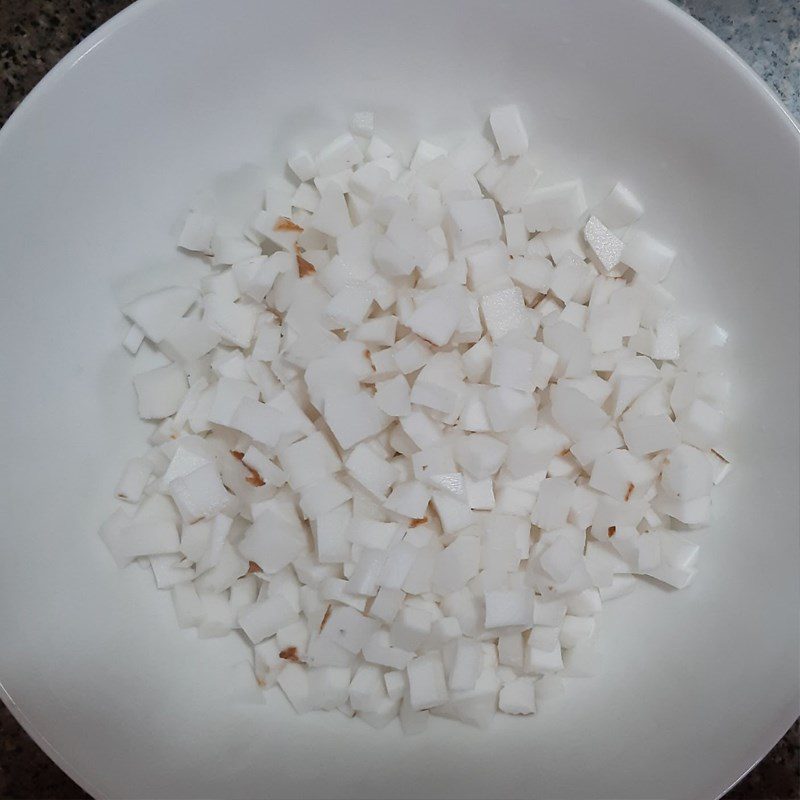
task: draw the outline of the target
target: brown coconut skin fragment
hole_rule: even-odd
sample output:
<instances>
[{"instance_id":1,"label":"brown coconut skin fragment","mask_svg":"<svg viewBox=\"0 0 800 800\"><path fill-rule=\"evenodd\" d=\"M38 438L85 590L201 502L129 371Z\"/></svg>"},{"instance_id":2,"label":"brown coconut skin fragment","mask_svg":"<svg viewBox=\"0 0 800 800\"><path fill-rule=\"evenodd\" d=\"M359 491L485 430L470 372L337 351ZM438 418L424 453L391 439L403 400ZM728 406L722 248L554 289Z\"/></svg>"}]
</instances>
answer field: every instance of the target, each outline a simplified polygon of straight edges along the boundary
<instances>
[{"instance_id":1,"label":"brown coconut skin fragment","mask_svg":"<svg viewBox=\"0 0 800 800\"><path fill-rule=\"evenodd\" d=\"M290 646L279 652L279 658L296 663L300 663L301 660L298 655L297 647L293 646Z\"/></svg>"},{"instance_id":2,"label":"brown coconut skin fragment","mask_svg":"<svg viewBox=\"0 0 800 800\"><path fill-rule=\"evenodd\" d=\"M329 604L322 619L319 630L321 632L325 626L332 612L332 606Z\"/></svg>"},{"instance_id":3,"label":"brown coconut skin fragment","mask_svg":"<svg viewBox=\"0 0 800 800\"><path fill-rule=\"evenodd\" d=\"M258 472L250 466L243 464L244 468L248 470L249 474L245 479L247 483L255 487L260 487L266 484ZM231 450L230 453L235 459L241 462L243 461L244 455L241 451Z\"/></svg>"},{"instance_id":4,"label":"brown coconut skin fragment","mask_svg":"<svg viewBox=\"0 0 800 800\"><path fill-rule=\"evenodd\" d=\"M298 270L300 278L316 273L316 270L313 264L302 257L302 249L295 243L295 253L298 265Z\"/></svg>"},{"instance_id":5,"label":"brown coconut skin fragment","mask_svg":"<svg viewBox=\"0 0 800 800\"><path fill-rule=\"evenodd\" d=\"M259 564L253 561L249 561L247 570L244 574L239 577L239 580L243 579L251 574L263 572L263 571Z\"/></svg>"},{"instance_id":6,"label":"brown coconut skin fragment","mask_svg":"<svg viewBox=\"0 0 800 800\"><path fill-rule=\"evenodd\" d=\"M255 487L260 487L265 485L265 482L257 471L250 467L245 465L249 472L250 473L245 479L247 483Z\"/></svg>"},{"instance_id":7,"label":"brown coconut skin fragment","mask_svg":"<svg viewBox=\"0 0 800 800\"><path fill-rule=\"evenodd\" d=\"M304 229L287 217L278 217L274 229L277 232L303 232Z\"/></svg>"}]
</instances>

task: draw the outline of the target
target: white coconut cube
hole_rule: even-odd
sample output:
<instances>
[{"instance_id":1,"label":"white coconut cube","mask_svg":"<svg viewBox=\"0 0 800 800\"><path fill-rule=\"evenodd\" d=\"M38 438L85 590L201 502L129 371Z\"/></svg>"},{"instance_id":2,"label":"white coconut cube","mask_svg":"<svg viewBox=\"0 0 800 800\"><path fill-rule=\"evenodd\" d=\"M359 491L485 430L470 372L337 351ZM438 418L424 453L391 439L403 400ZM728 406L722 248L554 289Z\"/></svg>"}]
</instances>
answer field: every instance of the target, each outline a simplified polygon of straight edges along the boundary
<instances>
[{"instance_id":1,"label":"white coconut cube","mask_svg":"<svg viewBox=\"0 0 800 800\"><path fill-rule=\"evenodd\" d=\"M616 269L621 259L624 246L623 241L616 236L595 216L590 216L583 230L584 237L605 273L610 273Z\"/></svg>"},{"instance_id":2,"label":"white coconut cube","mask_svg":"<svg viewBox=\"0 0 800 800\"><path fill-rule=\"evenodd\" d=\"M301 181L307 181L313 179L316 175L316 167L314 159L307 150L300 150L288 159L288 166Z\"/></svg>"},{"instance_id":3,"label":"white coconut cube","mask_svg":"<svg viewBox=\"0 0 800 800\"><path fill-rule=\"evenodd\" d=\"M525 226L524 217L520 212L503 214L503 223L508 251L510 255L520 257L525 255L528 242L528 232Z\"/></svg>"},{"instance_id":4,"label":"white coconut cube","mask_svg":"<svg viewBox=\"0 0 800 800\"><path fill-rule=\"evenodd\" d=\"M609 228L621 228L626 227L639 219L644 212L643 206L630 189L618 181L610 192L593 210L594 215L598 218Z\"/></svg>"},{"instance_id":5,"label":"white coconut cube","mask_svg":"<svg viewBox=\"0 0 800 800\"><path fill-rule=\"evenodd\" d=\"M342 235L351 229L352 225L346 201L340 187L333 185L328 185L321 192L321 198L316 210L310 219L310 225L319 232L335 237Z\"/></svg>"},{"instance_id":6,"label":"white coconut cube","mask_svg":"<svg viewBox=\"0 0 800 800\"><path fill-rule=\"evenodd\" d=\"M352 335L352 337L366 343L387 346L394 344L398 318L392 315L377 317L368 320L358 327Z\"/></svg>"},{"instance_id":7,"label":"white coconut cube","mask_svg":"<svg viewBox=\"0 0 800 800\"><path fill-rule=\"evenodd\" d=\"M485 336L465 351L462 357L462 363L467 379L473 382L480 382L486 373L491 363L492 357L492 346L489 340Z\"/></svg>"},{"instance_id":8,"label":"white coconut cube","mask_svg":"<svg viewBox=\"0 0 800 800\"><path fill-rule=\"evenodd\" d=\"M504 461L508 448L507 444L487 434L476 433L465 436L458 441L454 449L454 455L458 464L464 468L476 481L489 478L497 472Z\"/></svg>"},{"instance_id":9,"label":"white coconut cube","mask_svg":"<svg viewBox=\"0 0 800 800\"><path fill-rule=\"evenodd\" d=\"M370 596L376 595L378 591L378 581L386 556L386 551L378 548L364 548L356 560L355 567L348 577L347 591L352 594Z\"/></svg>"},{"instance_id":10,"label":"white coconut cube","mask_svg":"<svg viewBox=\"0 0 800 800\"><path fill-rule=\"evenodd\" d=\"M534 370L537 359L537 343L526 339L516 339L507 335L501 342L494 346L492 353L492 362L489 380L494 385L531 393L535 387Z\"/></svg>"},{"instance_id":11,"label":"white coconut cube","mask_svg":"<svg viewBox=\"0 0 800 800\"><path fill-rule=\"evenodd\" d=\"M484 655L481 643L473 640L467 639L462 637L450 644L445 651L445 664L449 691L465 691L473 689L483 668Z\"/></svg>"},{"instance_id":12,"label":"white coconut cube","mask_svg":"<svg viewBox=\"0 0 800 800\"><path fill-rule=\"evenodd\" d=\"M548 231L553 228L566 229L576 226L587 209L582 183L578 181L569 181L546 187L533 189L526 198L522 208L527 229L531 232Z\"/></svg>"},{"instance_id":13,"label":"white coconut cube","mask_svg":"<svg viewBox=\"0 0 800 800\"><path fill-rule=\"evenodd\" d=\"M204 303L203 322L213 331L217 333L225 340L231 344L244 348L249 346L253 338L257 313L256 307L244 302L234 302L215 294L205 296Z\"/></svg>"},{"instance_id":14,"label":"white coconut cube","mask_svg":"<svg viewBox=\"0 0 800 800\"><path fill-rule=\"evenodd\" d=\"M491 194L505 211L515 211L520 208L539 178L541 173L527 154L517 158L502 175L491 190ZM521 222L524 231L524 218Z\"/></svg>"},{"instance_id":15,"label":"white coconut cube","mask_svg":"<svg viewBox=\"0 0 800 800\"><path fill-rule=\"evenodd\" d=\"M594 636L596 629L596 622L594 617L587 616L583 617L579 616L567 615L564 619L561 626L560 641L561 647L566 649L575 647L580 642L590 640Z\"/></svg>"},{"instance_id":16,"label":"white coconut cube","mask_svg":"<svg viewBox=\"0 0 800 800\"><path fill-rule=\"evenodd\" d=\"M391 639L393 645L409 651L416 651L430 633L433 620L431 614L422 609L406 606L395 617L390 629Z\"/></svg>"},{"instance_id":17,"label":"white coconut cube","mask_svg":"<svg viewBox=\"0 0 800 800\"><path fill-rule=\"evenodd\" d=\"M472 689L461 692L452 692L450 701L445 711L465 723L483 729L489 726L497 711L500 683L494 666L486 666ZM434 713L438 713L438 709L434 709Z\"/></svg>"},{"instance_id":18,"label":"white coconut cube","mask_svg":"<svg viewBox=\"0 0 800 800\"><path fill-rule=\"evenodd\" d=\"M354 608L341 606L333 609L323 629L320 633L321 638L330 640L349 652L354 654L358 654L377 630L380 623L362 614Z\"/></svg>"},{"instance_id":19,"label":"white coconut cube","mask_svg":"<svg viewBox=\"0 0 800 800\"><path fill-rule=\"evenodd\" d=\"M674 497L686 501L709 496L712 485L712 478L710 464L701 451L694 447L687 444L682 444L670 453L662 469L662 483L663 489Z\"/></svg>"},{"instance_id":20,"label":"white coconut cube","mask_svg":"<svg viewBox=\"0 0 800 800\"><path fill-rule=\"evenodd\" d=\"M501 633L498 639L498 658L499 664L508 666L519 672L522 671L524 663L524 645L522 633L519 632Z\"/></svg>"},{"instance_id":21,"label":"white coconut cube","mask_svg":"<svg viewBox=\"0 0 800 800\"><path fill-rule=\"evenodd\" d=\"M485 624L486 628L494 628L519 627L525 629L530 627L533 623L532 617L533 611L533 593L527 587L522 589L490 591L485 594L485 605L486 611Z\"/></svg>"},{"instance_id":22,"label":"white coconut cube","mask_svg":"<svg viewBox=\"0 0 800 800\"><path fill-rule=\"evenodd\" d=\"M494 485L491 476L480 480L474 480L468 477L465 478L466 498L467 503L471 509L476 510L491 511L495 506Z\"/></svg>"},{"instance_id":23,"label":"white coconut cube","mask_svg":"<svg viewBox=\"0 0 800 800\"><path fill-rule=\"evenodd\" d=\"M408 542L400 542L389 548L378 579L379 586L391 589L400 589L407 585L409 575L416 564L421 550Z\"/></svg>"},{"instance_id":24,"label":"white coconut cube","mask_svg":"<svg viewBox=\"0 0 800 800\"><path fill-rule=\"evenodd\" d=\"M627 414L620 423L620 428L628 448L634 455L643 456L663 450L672 450L681 443L681 434L679 428L667 414L647 416L642 416Z\"/></svg>"},{"instance_id":25,"label":"white coconut cube","mask_svg":"<svg viewBox=\"0 0 800 800\"><path fill-rule=\"evenodd\" d=\"M127 351L133 355L137 353L145 337L144 331L139 326L134 323L132 323L128 330L128 332L122 341L123 346Z\"/></svg>"},{"instance_id":26,"label":"white coconut cube","mask_svg":"<svg viewBox=\"0 0 800 800\"><path fill-rule=\"evenodd\" d=\"M535 642L529 639L525 646L524 669L525 674L547 674L561 671L564 666L561 648L555 645L552 649L543 649L535 646ZM556 636L557 642L557 629L554 629Z\"/></svg>"},{"instance_id":27,"label":"white coconut cube","mask_svg":"<svg viewBox=\"0 0 800 800\"><path fill-rule=\"evenodd\" d=\"M213 423L230 427L234 416L243 398L259 399L259 388L249 381L225 377L221 377L214 386L212 403L208 413L208 420Z\"/></svg>"},{"instance_id":28,"label":"white coconut cube","mask_svg":"<svg viewBox=\"0 0 800 800\"><path fill-rule=\"evenodd\" d=\"M216 222L213 216L198 210L192 210L188 214L178 239L178 246L189 251L211 254L211 242L216 226Z\"/></svg>"},{"instance_id":29,"label":"white coconut cube","mask_svg":"<svg viewBox=\"0 0 800 800\"><path fill-rule=\"evenodd\" d=\"M186 376L183 370L177 364L171 364L134 375L133 381L138 398L138 406L139 416L144 419L163 419L172 415L178 410L188 388Z\"/></svg>"},{"instance_id":30,"label":"white coconut cube","mask_svg":"<svg viewBox=\"0 0 800 800\"><path fill-rule=\"evenodd\" d=\"M524 287L536 293L546 293L550 287L554 270L553 264L545 256L528 254L523 257L513 259L510 268L510 274L514 281Z\"/></svg>"},{"instance_id":31,"label":"white coconut cube","mask_svg":"<svg viewBox=\"0 0 800 800\"><path fill-rule=\"evenodd\" d=\"M519 109L516 105L506 105L492 109L489 116L491 128L502 159L521 155L527 151L529 145L527 131L521 117Z\"/></svg>"},{"instance_id":32,"label":"white coconut cube","mask_svg":"<svg viewBox=\"0 0 800 800\"><path fill-rule=\"evenodd\" d=\"M392 645L389 632L385 630L377 630L370 638L364 646L363 651L364 659L368 662L396 670L403 670L414 656L413 652L402 649ZM401 696L405 689L405 679L401 677L400 686L395 688L395 692L399 689Z\"/></svg>"},{"instance_id":33,"label":"white coconut cube","mask_svg":"<svg viewBox=\"0 0 800 800\"><path fill-rule=\"evenodd\" d=\"M702 449L710 449L720 444L725 433L725 417L723 413L703 400L697 399L677 415L676 423L682 439L686 443Z\"/></svg>"},{"instance_id":34,"label":"white coconut cube","mask_svg":"<svg viewBox=\"0 0 800 800\"><path fill-rule=\"evenodd\" d=\"M311 708L331 711L349 700L349 690L351 679L351 669L347 667L338 667L329 666L308 669L308 682Z\"/></svg>"},{"instance_id":35,"label":"white coconut cube","mask_svg":"<svg viewBox=\"0 0 800 800\"><path fill-rule=\"evenodd\" d=\"M383 587L378 590L370 607L369 614L384 623L391 624L403 605L405 595L403 591L398 589L390 589Z\"/></svg>"},{"instance_id":36,"label":"white coconut cube","mask_svg":"<svg viewBox=\"0 0 800 800\"><path fill-rule=\"evenodd\" d=\"M154 518L131 523L124 525L123 520L119 519L118 535L112 540L106 539L107 543L119 564L126 564L138 557L172 553L176 553L179 549L178 532L174 523L170 520Z\"/></svg>"},{"instance_id":37,"label":"white coconut cube","mask_svg":"<svg viewBox=\"0 0 800 800\"><path fill-rule=\"evenodd\" d=\"M170 332L178 320L188 311L198 298L197 290L187 287L170 287L141 296L124 307L123 311L151 341L157 344L163 340Z\"/></svg>"},{"instance_id":38,"label":"white coconut cube","mask_svg":"<svg viewBox=\"0 0 800 800\"><path fill-rule=\"evenodd\" d=\"M392 217L386 231L387 238L403 251L407 253L414 259L415 265L424 270L437 251L438 247L426 230L416 220L408 209L400 208Z\"/></svg>"},{"instance_id":39,"label":"white coconut cube","mask_svg":"<svg viewBox=\"0 0 800 800\"><path fill-rule=\"evenodd\" d=\"M502 289L482 295L480 299L480 306L487 330L493 342L497 342L510 331L523 328L527 319L525 303L520 288L515 287Z\"/></svg>"},{"instance_id":40,"label":"white coconut cube","mask_svg":"<svg viewBox=\"0 0 800 800\"><path fill-rule=\"evenodd\" d=\"M277 445L286 429L284 423L284 414L251 397L244 397L237 406L230 420L231 427L244 433L255 441L272 448Z\"/></svg>"},{"instance_id":41,"label":"white coconut cube","mask_svg":"<svg viewBox=\"0 0 800 800\"><path fill-rule=\"evenodd\" d=\"M356 136L367 138L371 137L374 131L374 113L370 111L361 111L353 114L350 121L350 131Z\"/></svg>"},{"instance_id":42,"label":"white coconut cube","mask_svg":"<svg viewBox=\"0 0 800 800\"><path fill-rule=\"evenodd\" d=\"M409 705L416 711L426 710L441 705L447 701L448 693L444 668L441 654L437 652L432 652L413 659L407 667L409 686Z\"/></svg>"},{"instance_id":43,"label":"white coconut cube","mask_svg":"<svg viewBox=\"0 0 800 800\"><path fill-rule=\"evenodd\" d=\"M469 526L473 521L473 513L465 499L461 500L446 492L434 491L432 495L432 502L440 521L443 531L448 534L454 534Z\"/></svg>"},{"instance_id":44,"label":"white coconut cube","mask_svg":"<svg viewBox=\"0 0 800 800\"><path fill-rule=\"evenodd\" d=\"M293 489L298 490L323 480L341 469L342 464L336 452L323 434L315 431L308 436L280 450L279 455L281 464L287 475L290 485Z\"/></svg>"},{"instance_id":45,"label":"white coconut cube","mask_svg":"<svg viewBox=\"0 0 800 800\"><path fill-rule=\"evenodd\" d=\"M498 703L500 711L508 714L519 715L533 714L536 710L536 697L534 680L530 678L520 677L504 685L500 690Z\"/></svg>"},{"instance_id":46,"label":"white coconut cube","mask_svg":"<svg viewBox=\"0 0 800 800\"><path fill-rule=\"evenodd\" d=\"M345 461L345 468L360 484L377 497L385 499L398 476L396 469L383 457L368 445L363 443L355 446Z\"/></svg>"},{"instance_id":47,"label":"white coconut cube","mask_svg":"<svg viewBox=\"0 0 800 800\"><path fill-rule=\"evenodd\" d=\"M394 486L384 505L389 510L412 519L420 519L424 517L431 495L431 490L423 484L417 481L408 481Z\"/></svg>"},{"instance_id":48,"label":"white coconut cube","mask_svg":"<svg viewBox=\"0 0 800 800\"><path fill-rule=\"evenodd\" d=\"M365 392L361 392L351 396L341 396L332 398L326 403L324 415L327 423L339 443L343 448L347 449L364 440L381 432L389 423L389 418L378 406L374 398Z\"/></svg>"},{"instance_id":49,"label":"white coconut cube","mask_svg":"<svg viewBox=\"0 0 800 800\"><path fill-rule=\"evenodd\" d=\"M457 247L463 249L480 243L491 242L500 238L502 229L496 206L492 200L486 199L471 199L454 202L448 208L448 217L447 221L452 238Z\"/></svg>"},{"instance_id":50,"label":"white coconut cube","mask_svg":"<svg viewBox=\"0 0 800 800\"><path fill-rule=\"evenodd\" d=\"M353 495L351 489L345 484L335 478L329 477L307 486L300 490L299 506L305 518L312 520L338 507L350 499Z\"/></svg>"},{"instance_id":51,"label":"white coconut cube","mask_svg":"<svg viewBox=\"0 0 800 800\"><path fill-rule=\"evenodd\" d=\"M114 495L123 500L134 503L138 503L153 471L153 464L145 458L135 458L129 460L125 466L115 489Z\"/></svg>"},{"instance_id":52,"label":"white coconut cube","mask_svg":"<svg viewBox=\"0 0 800 800\"><path fill-rule=\"evenodd\" d=\"M325 314L331 325L332 329L342 329L349 330L361 324L366 316L374 300L374 294L370 288L353 286L341 288L330 300L325 310Z\"/></svg>"},{"instance_id":53,"label":"white coconut cube","mask_svg":"<svg viewBox=\"0 0 800 800\"><path fill-rule=\"evenodd\" d=\"M357 142L350 133L343 133L321 149L316 158L317 172L320 176L330 175L351 168L363 160L363 154Z\"/></svg>"},{"instance_id":54,"label":"white coconut cube","mask_svg":"<svg viewBox=\"0 0 800 800\"><path fill-rule=\"evenodd\" d=\"M244 609L239 615L239 625L251 641L255 644L277 633L279 629L297 620L298 615L295 609L281 596L274 596L254 604Z\"/></svg>"},{"instance_id":55,"label":"white coconut cube","mask_svg":"<svg viewBox=\"0 0 800 800\"><path fill-rule=\"evenodd\" d=\"M361 711L366 712L375 711L386 696L386 687L383 680L383 670L371 664L362 664L356 671L350 684L349 692L350 704L354 711Z\"/></svg>"},{"instance_id":56,"label":"white coconut cube","mask_svg":"<svg viewBox=\"0 0 800 800\"><path fill-rule=\"evenodd\" d=\"M550 390L551 408L554 419L560 428L571 438L575 441L592 432L602 429L608 422L608 415L595 403L578 390L566 386L556 385Z\"/></svg>"},{"instance_id":57,"label":"white coconut cube","mask_svg":"<svg viewBox=\"0 0 800 800\"><path fill-rule=\"evenodd\" d=\"M436 555L432 586L435 592L443 595L455 592L463 588L473 578L477 575L480 567L481 548L480 539L476 536L461 535Z\"/></svg>"},{"instance_id":58,"label":"white coconut cube","mask_svg":"<svg viewBox=\"0 0 800 800\"><path fill-rule=\"evenodd\" d=\"M667 276L675 258L675 251L655 239L642 231L634 231L626 237L621 261L632 269L639 275L655 283L663 281Z\"/></svg>"},{"instance_id":59,"label":"white coconut cube","mask_svg":"<svg viewBox=\"0 0 800 800\"><path fill-rule=\"evenodd\" d=\"M271 511L264 511L246 531L238 547L244 557L258 564L264 573L273 574L279 571L293 561L304 549L303 534L296 524L289 522Z\"/></svg>"},{"instance_id":60,"label":"white coconut cube","mask_svg":"<svg viewBox=\"0 0 800 800\"><path fill-rule=\"evenodd\" d=\"M400 670L392 670L384 673L384 681L387 694L391 699L398 700L405 695L407 687L407 677L404 671Z\"/></svg>"},{"instance_id":61,"label":"white coconut cube","mask_svg":"<svg viewBox=\"0 0 800 800\"><path fill-rule=\"evenodd\" d=\"M415 336L409 336L398 341L393 347L394 359L397 368L402 373L407 375L418 370L426 364L431 354L431 352L427 345L419 338Z\"/></svg>"},{"instance_id":62,"label":"white coconut cube","mask_svg":"<svg viewBox=\"0 0 800 800\"><path fill-rule=\"evenodd\" d=\"M559 536L555 541L543 550L539 557L539 563L542 569L557 583L563 583L569 578L581 560L581 549L576 549L567 537Z\"/></svg>"},{"instance_id":63,"label":"white coconut cube","mask_svg":"<svg viewBox=\"0 0 800 800\"><path fill-rule=\"evenodd\" d=\"M231 496L223 485L216 467L212 464L208 463L189 473L171 480L169 484L169 491L179 510L184 521L191 523L206 518L212 517L221 511L231 501Z\"/></svg>"},{"instance_id":64,"label":"white coconut cube","mask_svg":"<svg viewBox=\"0 0 800 800\"><path fill-rule=\"evenodd\" d=\"M535 599L533 617L534 625L541 626L557 627L561 626L566 614L566 604L564 600L558 599L547 599L537 596Z\"/></svg>"},{"instance_id":65,"label":"white coconut cube","mask_svg":"<svg viewBox=\"0 0 800 800\"><path fill-rule=\"evenodd\" d=\"M581 258L571 251L567 251L559 260L554 269L550 282L550 290L554 296L565 303L573 299L581 290L592 271L592 267L584 262Z\"/></svg>"},{"instance_id":66,"label":"white coconut cube","mask_svg":"<svg viewBox=\"0 0 800 800\"><path fill-rule=\"evenodd\" d=\"M568 447L570 440L561 432L550 426L541 426L536 428L521 429L511 442L506 459L506 465L512 475L518 478L533 475L542 470L547 468L554 456Z\"/></svg>"},{"instance_id":67,"label":"white coconut cube","mask_svg":"<svg viewBox=\"0 0 800 800\"><path fill-rule=\"evenodd\" d=\"M352 515L347 503L342 505L316 517L312 525L317 551L317 557L322 564L333 564L348 560L350 553L350 542L346 535Z\"/></svg>"}]
</instances>

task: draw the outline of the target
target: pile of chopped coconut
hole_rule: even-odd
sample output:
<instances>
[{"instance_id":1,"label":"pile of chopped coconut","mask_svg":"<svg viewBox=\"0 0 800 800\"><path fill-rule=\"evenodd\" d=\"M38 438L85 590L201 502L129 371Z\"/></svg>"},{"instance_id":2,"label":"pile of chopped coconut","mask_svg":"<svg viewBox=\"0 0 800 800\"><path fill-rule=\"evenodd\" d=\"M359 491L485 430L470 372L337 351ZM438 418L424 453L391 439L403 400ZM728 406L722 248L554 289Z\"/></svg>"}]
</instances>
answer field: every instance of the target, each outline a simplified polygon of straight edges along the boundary
<instances>
[{"instance_id":1,"label":"pile of chopped coconut","mask_svg":"<svg viewBox=\"0 0 800 800\"><path fill-rule=\"evenodd\" d=\"M409 163L373 131L372 113L356 114L350 130L316 153L298 152L288 162L299 184L246 167L199 199L188 215L177 245L198 255L195 273L152 275L128 295L122 312L133 322L124 344L137 357L134 381L141 418L158 421L147 454L129 461L115 491L122 503L100 532L120 568L136 560L151 565L158 588L171 590L180 626L210 638L238 631L253 646L253 671L261 687L279 686L298 712L335 709L380 728L397 715L406 733L423 730L430 712L485 727L496 713L532 714L538 702L562 691L562 677L590 677L598 671L597 620L603 603L631 591L641 575L681 589L692 580L698 547L679 532L709 524L711 489L730 469L722 444L727 381L718 369L724 331L686 323L662 284L674 259L673 250L632 226L644 211L634 194L621 183L589 211L580 180L542 186L517 106L503 106L489 116L496 146L477 134L449 151L422 140Z\"/></svg>"}]
</instances>

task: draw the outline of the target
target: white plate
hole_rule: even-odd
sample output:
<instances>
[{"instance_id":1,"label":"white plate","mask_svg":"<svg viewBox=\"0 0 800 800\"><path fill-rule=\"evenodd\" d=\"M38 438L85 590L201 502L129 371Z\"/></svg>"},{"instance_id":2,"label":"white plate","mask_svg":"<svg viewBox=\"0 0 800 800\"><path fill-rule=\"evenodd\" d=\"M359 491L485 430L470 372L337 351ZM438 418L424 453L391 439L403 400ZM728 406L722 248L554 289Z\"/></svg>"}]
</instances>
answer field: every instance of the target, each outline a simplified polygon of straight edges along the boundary
<instances>
[{"instance_id":1,"label":"white plate","mask_svg":"<svg viewBox=\"0 0 800 800\"><path fill-rule=\"evenodd\" d=\"M338 2L238 0L146 0L111 21L70 54L37 88L0 134L0 246L2 250L2 554L0 558L0 672L5 701L55 760L97 797L457 797L618 798L715 797L765 753L797 715L798 703L798 220L800 213L800 137L787 114L747 67L698 24L665 2ZM381 126L414 134L454 131L483 120L490 105L508 100L523 102L532 121L533 150L551 176L584 175L593 202L618 178L634 189L648 208L642 227L676 246L683 255L670 286L694 308L729 328L733 357L736 470L717 495L714 530L702 534L701 572L690 590L672 594L649 586L609 607L604 619L605 666L601 678L572 682L565 698L533 719L498 719L488 734L436 719L426 735L404 739L394 727L379 732L334 714L297 717L277 692L263 708L228 704L227 667L241 657L235 639L203 641L177 631L167 593L158 593L144 570L117 571L96 535L122 463L142 448L145 426L136 423L129 362L118 343L125 327L112 299L112 280L148 264L175 258L173 233L191 195L219 172L249 159L279 165L299 131L334 132L355 109L374 108Z\"/></svg>"}]
</instances>

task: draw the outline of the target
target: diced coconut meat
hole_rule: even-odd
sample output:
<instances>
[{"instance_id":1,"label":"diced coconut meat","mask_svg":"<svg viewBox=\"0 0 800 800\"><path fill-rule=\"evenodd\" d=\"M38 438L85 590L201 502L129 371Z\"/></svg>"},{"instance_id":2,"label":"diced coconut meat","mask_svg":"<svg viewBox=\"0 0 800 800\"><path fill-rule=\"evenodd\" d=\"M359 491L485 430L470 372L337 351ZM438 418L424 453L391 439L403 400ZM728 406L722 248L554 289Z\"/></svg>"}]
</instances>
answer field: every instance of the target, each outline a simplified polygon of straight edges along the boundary
<instances>
[{"instance_id":1,"label":"diced coconut meat","mask_svg":"<svg viewBox=\"0 0 800 800\"><path fill-rule=\"evenodd\" d=\"M156 420L148 452L127 462L114 492L123 505L106 520L99 533L120 568L137 559L151 570L157 587L171 592L179 627L196 627L201 638L225 636L238 627L253 646L253 662L235 668L232 697L260 702L262 688L279 685L296 711L335 710L380 729L397 716L406 734L424 730L430 712L484 728L496 712L528 715L564 691L560 676L591 677L601 668L596 643L601 603L626 596L643 575L678 589L695 578L698 546L670 528L697 528L711 520L711 490L731 469L723 407L731 389L717 356L728 335L717 326L688 324L662 285L676 257L671 248L633 226L644 210L630 189L619 183L588 213L580 179L543 186L519 109L511 104L492 109L489 122L498 149L478 133L450 150L420 139L410 162L376 134L373 112L356 112L347 131L315 153L298 149L288 161L300 184L247 167L217 183L213 194L193 204L177 240L180 249L210 257L215 273L202 276L179 270L130 282L122 310L131 322L122 345L135 356L134 382L141 418Z\"/></svg>"}]
</instances>

